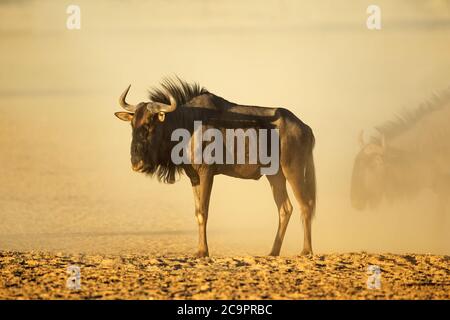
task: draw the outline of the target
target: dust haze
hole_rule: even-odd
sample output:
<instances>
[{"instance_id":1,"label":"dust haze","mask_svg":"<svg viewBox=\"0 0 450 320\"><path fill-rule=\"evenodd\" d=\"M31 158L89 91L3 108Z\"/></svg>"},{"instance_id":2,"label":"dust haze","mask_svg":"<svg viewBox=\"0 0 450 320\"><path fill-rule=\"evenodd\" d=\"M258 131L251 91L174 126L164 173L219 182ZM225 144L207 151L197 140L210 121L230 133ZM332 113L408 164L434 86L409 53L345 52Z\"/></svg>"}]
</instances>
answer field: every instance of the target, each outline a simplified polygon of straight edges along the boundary
<instances>
[{"instance_id":1,"label":"dust haze","mask_svg":"<svg viewBox=\"0 0 450 320\"><path fill-rule=\"evenodd\" d=\"M313 248L316 253L335 253L352 251L450 254L450 213L448 208L443 223L439 221L434 194L429 189L406 201L390 205L383 203L377 210L355 211L350 205L350 180L354 156L359 151L358 134L364 128L369 136L374 127L393 118L399 110L415 108L432 94L450 86L450 1L376 1L382 11L382 30L373 32L366 28L366 9L370 1L279 1L176 1L76 1L81 9L81 30L66 30L66 1L8 1L0 3L0 148L0 250L45 250L85 252L195 253L197 232L191 188L186 176L174 185L165 185L131 170L130 155L131 128L113 116L119 110L118 97L128 84L132 84L128 100L136 103L147 99L147 89L158 84L163 77L177 75L185 80L198 82L214 94L242 104L286 107L313 128L316 138L315 156L318 190L318 204L313 226ZM217 176L213 187L208 224L210 254L268 254L276 232L278 215L267 180L250 181ZM282 249L282 256L300 253L303 239L299 208L291 195L294 210Z\"/></svg>"}]
</instances>

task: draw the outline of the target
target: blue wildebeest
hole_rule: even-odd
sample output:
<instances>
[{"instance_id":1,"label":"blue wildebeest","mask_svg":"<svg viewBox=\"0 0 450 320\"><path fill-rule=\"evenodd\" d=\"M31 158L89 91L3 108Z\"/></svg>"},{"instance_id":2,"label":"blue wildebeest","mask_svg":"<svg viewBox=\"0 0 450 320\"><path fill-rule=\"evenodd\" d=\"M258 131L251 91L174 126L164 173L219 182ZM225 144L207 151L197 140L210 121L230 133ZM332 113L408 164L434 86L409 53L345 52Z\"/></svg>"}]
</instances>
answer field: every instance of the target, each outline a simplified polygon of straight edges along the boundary
<instances>
[{"instance_id":1,"label":"blue wildebeest","mask_svg":"<svg viewBox=\"0 0 450 320\"><path fill-rule=\"evenodd\" d=\"M193 188L195 201L195 213L199 228L199 243L197 256L201 257L208 256L206 229L208 210L214 175L220 174L243 179L259 179L262 175L263 164L259 161L255 163L198 163L174 162L172 150L178 143L173 141L173 132L181 128L187 130L192 136L194 132L194 122L201 122L203 132L209 129L217 129L225 136L230 128L244 128L248 131L252 129L260 135L256 129L276 129L277 135L279 166L274 174L267 175L279 213L279 225L270 255L279 255L287 226L293 209L286 188L286 180L290 183L294 194L300 205L302 221L304 229L304 244L302 254L312 254L311 235L311 224L316 202L316 184L313 158L314 136L312 130L292 113L284 108L268 108L235 104L213 94L196 84L189 84L179 79L175 80L167 79L161 83L161 89L151 89L149 95L149 101L133 105L126 102L126 96L130 87L126 89L119 99L120 106L128 111L114 113L119 119L132 122L131 162L133 170L155 176L162 182L173 183L178 174L186 174L190 180ZM258 147L267 148L273 141L272 136ZM244 146L246 156L252 153L248 145ZM231 158L236 159L235 153ZM238 152L232 149L231 153Z\"/></svg>"},{"instance_id":2,"label":"blue wildebeest","mask_svg":"<svg viewBox=\"0 0 450 320\"><path fill-rule=\"evenodd\" d=\"M355 158L351 183L351 198L352 206L357 209L376 208L384 198L391 202L398 199L410 199L424 189L431 189L436 194L439 204L439 211L443 212L450 190L450 88L442 93L434 96L414 110L405 112L394 120L376 127L378 134L365 143L361 131L360 142L361 149Z\"/></svg>"}]
</instances>

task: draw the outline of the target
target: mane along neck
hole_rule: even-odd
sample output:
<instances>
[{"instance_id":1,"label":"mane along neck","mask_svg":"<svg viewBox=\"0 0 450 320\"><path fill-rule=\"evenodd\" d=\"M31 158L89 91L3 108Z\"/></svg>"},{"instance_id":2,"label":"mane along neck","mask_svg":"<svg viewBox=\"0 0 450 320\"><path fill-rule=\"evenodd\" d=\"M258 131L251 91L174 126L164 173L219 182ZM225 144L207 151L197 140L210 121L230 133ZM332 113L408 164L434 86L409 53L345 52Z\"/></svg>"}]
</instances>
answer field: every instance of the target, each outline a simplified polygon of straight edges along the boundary
<instances>
[{"instance_id":1,"label":"mane along neck","mask_svg":"<svg viewBox=\"0 0 450 320\"><path fill-rule=\"evenodd\" d=\"M182 106L194 98L200 95L204 94L209 92L205 88L196 83L190 84L183 80L178 77L174 79L170 78L164 78L160 85L161 85L161 88L153 88L149 90L149 99L154 102L157 102L166 104L170 104L169 93L176 101L178 106Z\"/></svg>"}]
</instances>

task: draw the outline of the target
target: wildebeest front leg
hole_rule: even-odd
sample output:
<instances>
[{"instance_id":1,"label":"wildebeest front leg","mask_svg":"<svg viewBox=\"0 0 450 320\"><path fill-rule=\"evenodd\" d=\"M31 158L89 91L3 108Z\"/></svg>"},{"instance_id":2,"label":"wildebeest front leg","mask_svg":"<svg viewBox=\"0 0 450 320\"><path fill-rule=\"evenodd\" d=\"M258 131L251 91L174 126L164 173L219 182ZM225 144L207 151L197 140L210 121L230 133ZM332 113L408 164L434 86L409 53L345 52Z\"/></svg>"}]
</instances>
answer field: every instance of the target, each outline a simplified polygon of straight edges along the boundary
<instances>
[{"instance_id":1,"label":"wildebeest front leg","mask_svg":"<svg viewBox=\"0 0 450 320\"><path fill-rule=\"evenodd\" d=\"M286 180L282 172L280 170L277 175L273 176L267 176L271 186L273 194L279 213L279 223L277 232L270 255L273 256L279 256L281 248L285 234L293 208L291 203L289 199L286 187Z\"/></svg>"},{"instance_id":2,"label":"wildebeest front leg","mask_svg":"<svg viewBox=\"0 0 450 320\"><path fill-rule=\"evenodd\" d=\"M193 187L194 196L195 202L195 213L197 220L199 228L199 243L197 257L207 257L209 254L207 242L206 226L207 226L208 213L210 197L213 183L213 175L208 171L199 173L197 182L191 179Z\"/></svg>"}]
</instances>

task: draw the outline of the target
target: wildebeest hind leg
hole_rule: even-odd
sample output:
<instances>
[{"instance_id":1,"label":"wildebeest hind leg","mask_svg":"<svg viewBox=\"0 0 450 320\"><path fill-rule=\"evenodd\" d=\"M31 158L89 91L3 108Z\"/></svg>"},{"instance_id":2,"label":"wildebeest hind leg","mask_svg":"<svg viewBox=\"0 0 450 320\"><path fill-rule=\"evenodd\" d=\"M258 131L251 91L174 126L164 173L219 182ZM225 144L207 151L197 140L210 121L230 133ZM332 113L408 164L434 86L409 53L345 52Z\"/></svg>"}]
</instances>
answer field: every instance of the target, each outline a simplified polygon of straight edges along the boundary
<instances>
[{"instance_id":1,"label":"wildebeest hind leg","mask_svg":"<svg viewBox=\"0 0 450 320\"><path fill-rule=\"evenodd\" d=\"M309 172L311 182L310 180L308 184L305 175L304 170L293 167L286 169L286 175L287 179L300 206L302 220L304 232L304 238L303 249L301 253L303 255L312 254L311 226L315 203L315 187L314 166L312 162L312 156L307 165L311 166L306 168L305 172ZM298 161L297 163L302 163L302 161Z\"/></svg>"},{"instance_id":2,"label":"wildebeest hind leg","mask_svg":"<svg viewBox=\"0 0 450 320\"><path fill-rule=\"evenodd\" d=\"M277 232L270 255L273 256L279 256L282 244L289 221L293 208L288 196L286 188L286 179L283 174L281 170L280 170L277 175L267 176L272 189L273 194L279 213L279 223Z\"/></svg>"}]
</instances>

